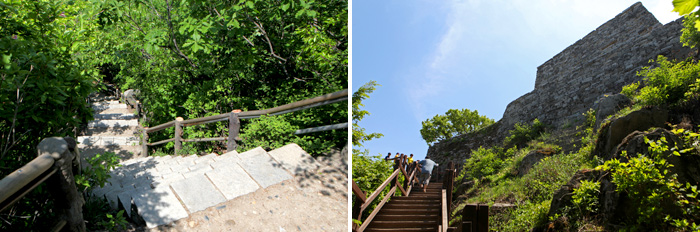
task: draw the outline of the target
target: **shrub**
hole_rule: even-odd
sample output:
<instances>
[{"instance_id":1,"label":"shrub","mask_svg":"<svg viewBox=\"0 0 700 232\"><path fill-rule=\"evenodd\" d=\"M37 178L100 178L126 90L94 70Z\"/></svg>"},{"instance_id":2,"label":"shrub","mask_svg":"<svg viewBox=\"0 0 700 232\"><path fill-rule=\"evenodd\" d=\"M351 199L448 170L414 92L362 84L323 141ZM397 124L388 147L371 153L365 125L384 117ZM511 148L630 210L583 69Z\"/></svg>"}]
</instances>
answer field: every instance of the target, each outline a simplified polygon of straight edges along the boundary
<instances>
[{"instance_id":1,"label":"shrub","mask_svg":"<svg viewBox=\"0 0 700 232\"><path fill-rule=\"evenodd\" d=\"M581 215L588 215L592 213L596 213L599 206L599 202L598 195L600 192L600 182L584 180L582 180L579 188L574 189L572 197L572 202L578 209Z\"/></svg>"},{"instance_id":2,"label":"shrub","mask_svg":"<svg viewBox=\"0 0 700 232\"><path fill-rule=\"evenodd\" d=\"M635 157L631 157L624 151L623 155L630 161L623 163L616 159L610 160L597 167L597 169L606 170L611 172L612 181L617 187L616 191L626 193L634 204L636 215L636 221L628 222L631 229L642 228L668 229L672 226L680 230L688 230L695 231L699 228L697 223L700 222L700 200L698 193L697 186L687 183L683 184L679 182L676 175L669 173L672 165L667 162L666 157L673 156L698 155L696 148L691 145L698 142L699 134L680 129L671 131L680 136L688 150L681 147L669 147L667 140L663 137L656 141L647 139L644 140L649 146L648 154L639 154ZM680 208L683 214L680 218L675 218L670 215L669 202L671 202Z\"/></svg>"},{"instance_id":3,"label":"shrub","mask_svg":"<svg viewBox=\"0 0 700 232\"><path fill-rule=\"evenodd\" d=\"M700 77L700 65L690 60L675 63L670 61L665 56L658 56L656 62L657 68L645 67L636 74L640 76L645 76L644 81L645 86L641 88L637 94L631 90L635 87L636 83L631 84L623 88L624 94L628 96L636 96L636 100L643 105L677 104L687 96L697 92L697 88L692 87Z\"/></svg>"},{"instance_id":4,"label":"shrub","mask_svg":"<svg viewBox=\"0 0 700 232\"><path fill-rule=\"evenodd\" d=\"M93 197L89 194L83 194L87 198L83 209L83 213L87 228L92 231L97 230L105 230L116 231L125 229L128 223L123 215L124 211L122 210L117 211L110 208L106 199L97 197ZM112 169L119 166L119 158L115 153L109 152L102 154L98 154L87 160L89 165L83 169L82 175L75 175L76 184L79 190L84 192L88 192L96 186L104 187L110 177L109 172Z\"/></svg>"},{"instance_id":5,"label":"shrub","mask_svg":"<svg viewBox=\"0 0 700 232\"><path fill-rule=\"evenodd\" d=\"M545 125L536 119L530 124L516 123L514 129L509 131L509 135L504 141L505 147L519 146L523 146L528 142L540 136L545 130Z\"/></svg>"}]
</instances>

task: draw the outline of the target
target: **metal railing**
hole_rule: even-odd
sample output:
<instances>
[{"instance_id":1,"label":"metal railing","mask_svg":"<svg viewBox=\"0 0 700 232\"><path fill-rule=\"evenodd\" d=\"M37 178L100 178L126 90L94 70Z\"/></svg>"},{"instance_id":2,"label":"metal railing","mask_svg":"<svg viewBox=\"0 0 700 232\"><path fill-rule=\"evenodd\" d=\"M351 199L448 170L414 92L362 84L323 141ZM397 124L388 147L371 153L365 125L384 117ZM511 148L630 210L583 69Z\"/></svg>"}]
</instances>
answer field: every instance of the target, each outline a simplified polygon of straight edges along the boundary
<instances>
[{"instance_id":1,"label":"metal railing","mask_svg":"<svg viewBox=\"0 0 700 232\"><path fill-rule=\"evenodd\" d=\"M79 173L80 167L80 156L74 139L69 137L64 138L56 137L51 137L41 141L37 147L39 156L22 167L9 174L0 181L0 212L7 209L43 182L47 183L48 190L55 199L55 206L59 216L59 223L54 227L53 231L60 231L65 225L71 231L85 231L86 228L82 213L82 206L85 202L82 195L78 192L73 174L74 171Z\"/></svg>"},{"instance_id":2,"label":"metal railing","mask_svg":"<svg viewBox=\"0 0 700 232\"><path fill-rule=\"evenodd\" d=\"M240 141L239 135L240 129L240 119L248 119L257 118L263 115L279 115L338 102L347 101L348 97L348 90L344 89L336 92L283 105L268 109L247 111L234 110L231 112L217 115L185 120L179 116L175 120L151 127L147 127L142 130L142 154L147 156L148 152L148 146L153 146L171 142L175 142L175 155L182 147L182 142L227 141L227 152L235 150L237 146L236 141ZM227 121L229 122L227 137L204 138L182 139L182 127L191 126L216 122ZM173 138L163 140L152 143L148 142L148 134L166 129L171 127L175 127L175 133ZM295 134L302 134L344 128L348 128L348 123L339 123L339 124L303 129L295 131ZM140 104L135 100L131 100L135 103L130 103L127 98L127 103L136 105Z\"/></svg>"}]
</instances>

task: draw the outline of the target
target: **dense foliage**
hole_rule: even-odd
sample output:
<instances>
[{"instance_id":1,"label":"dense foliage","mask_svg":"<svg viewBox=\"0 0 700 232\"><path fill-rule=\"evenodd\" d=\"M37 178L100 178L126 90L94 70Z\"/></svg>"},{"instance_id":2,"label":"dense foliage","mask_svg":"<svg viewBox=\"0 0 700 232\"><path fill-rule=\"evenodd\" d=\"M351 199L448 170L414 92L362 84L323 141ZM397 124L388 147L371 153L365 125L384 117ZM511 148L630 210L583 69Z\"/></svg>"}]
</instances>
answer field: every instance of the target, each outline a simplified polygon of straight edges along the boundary
<instances>
[{"instance_id":1,"label":"dense foliage","mask_svg":"<svg viewBox=\"0 0 700 232\"><path fill-rule=\"evenodd\" d=\"M700 93L700 64L692 60L677 62L670 61L663 56L659 56L655 63L655 67L645 67L637 74L644 77L642 85L644 87L639 88L640 84L636 83L631 84L624 87L622 93L633 98L636 101L645 106L650 105L672 105L680 103L683 99L688 99Z\"/></svg>"},{"instance_id":2,"label":"dense foliage","mask_svg":"<svg viewBox=\"0 0 700 232\"><path fill-rule=\"evenodd\" d=\"M35 157L37 144L44 138L54 136L76 136L80 126L94 117L86 99L104 81L116 82L122 90L129 88L140 89L148 126L170 121L176 117L193 118L229 112L234 109L251 110L269 108L345 89L348 84L348 2L324 0L237 1L157 0L40 0L33 1L7 0L0 3L0 174L5 175L22 166ZM268 141L276 139L298 143L311 154L319 154L333 147L345 147L348 135L345 130L328 131L298 136L292 136L290 130L347 122L347 104L337 103L283 115L242 122L242 150L258 145L271 149L284 144ZM1 216L1 230L25 231L33 225L52 226L53 204L42 184ZM203 126L186 127L184 138L218 137L225 136L228 130L226 123L214 123ZM185 143L185 149L192 151L224 149L225 143L212 142L208 143ZM95 185L100 172L95 170L93 177L79 176L78 183L83 187ZM121 224L119 214L106 215L114 220L102 220L101 226ZM150 136L155 140L172 137L173 129ZM89 200L89 207L99 208L102 203ZM171 144L156 149L169 150ZM33 230L45 230L49 228L40 227Z\"/></svg>"},{"instance_id":3,"label":"dense foliage","mask_svg":"<svg viewBox=\"0 0 700 232\"><path fill-rule=\"evenodd\" d=\"M229 112L234 109L251 110L269 108L333 92L347 88L348 56L347 1L306 1L302 0L264 1L251 0L229 1L106 0L99 1L101 29L105 32L104 66L123 88L139 88L149 125L155 125L170 121L177 117L194 118ZM339 123L347 120L347 105L341 103L295 112L278 118L294 127L305 128ZM343 147L347 139L346 131L318 132L304 142L318 149L307 152L316 154L328 150L318 141L331 141L335 147ZM184 128L184 137L219 137L227 133L226 124L215 124L207 127L204 133L201 128L189 127ZM199 150L208 150L224 144L186 143L185 146L195 146ZM154 141L172 137L173 129L153 135ZM255 124L243 121L242 131Z\"/></svg>"},{"instance_id":4,"label":"dense foliage","mask_svg":"<svg viewBox=\"0 0 700 232\"><path fill-rule=\"evenodd\" d=\"M97 14L88 1L50 1L46 0L30 1L9 0L0 2L0 54L2 61L0 68L0 125L0 176L5 176L35 158L37 153L36 147L43 138L54 136L74 136L74 128L92 118L92 112L86 101L87 95L96 90L95 85L98 75L95 46L98 42L98 25L92 17ZM0 215L0 231L24 231L37 224L34 230L48 230L56 215L48 209L53 208L53 202L43 184Z\"/></svg>"},{"instance_id":5,"label":"dense foliage","mask_svg":"<svg viewBox=\"0 0 700 232\"><path fill-rule=\"evenodd\" d=\"M666 161L672 156L699 156L697 149L693 144L697 144L700 139L700 134L680 129L671 131L675 134L680 136L685 143L671 147L664 136L655 141L645 138L645 142L650 146L646 154L628 154L623 151L623 156L629 160L625 162L615 159L607 161L596 169L611 171L612 181L617 187L616 191L625 192L633 203L634 211L637 215L633 215L636 220L628 222L629 229L653 228L660 230L664 230L672 226L679 230L696 231L700 229L700 196L696 185L679 182L677 175L673 175L670 171L673 165ZM666 207L669 201L681 208L682 215L675 216L672 208Z\"/></svg>"},{"instance_id":6,"label":"dense foliage","mask_svg":"<svg viewBox=\"0 0 700 232\"><path fill-rule=\"evenodd\" d=\"M514 125L514 129L509 131L509 136L505 137L504 144L506 147L517 146L522 146L534 139L542 135L545 131L545 125L536 118L532 123L528 124L521 123L519 122Z\"/></svg>"},{"instance_id":7,"label":"dense foliage","mask_svg":"<svg viewBox=\"0 0 700 232\"><path fill-rule=\"evenodd\" d=\"M384 135L380 133L366 133L364 128L359 126L359 122L365 117L370 114L368 111L362 109L363 106L362 101L369 98L369 94L373 92L378 84L374 81L370 81L362 86L355 92L353 93L352 100L352 136L353 154L368 154L368 151L364 150L359 150L359 148L363 146L362 143L370 140L376 138L380 138Z\"/></svg>"},{"instance_id":8,"label":"dense foliage","mask_svg":"<svg viewBox=\"0 0 700 232\"><path fill-rule=\"evenodd\" d=\"M495 121L485 116L479 115L477 110L472 111L468 109L464 109L460 110L456 109L450 109L443 115L437 115L430 119L428 119L422 122L422 127L420 131L422 137L429 146L435 142L454 137L455 136L475 131L493 124Z\"/></svg>"}]
</instances>

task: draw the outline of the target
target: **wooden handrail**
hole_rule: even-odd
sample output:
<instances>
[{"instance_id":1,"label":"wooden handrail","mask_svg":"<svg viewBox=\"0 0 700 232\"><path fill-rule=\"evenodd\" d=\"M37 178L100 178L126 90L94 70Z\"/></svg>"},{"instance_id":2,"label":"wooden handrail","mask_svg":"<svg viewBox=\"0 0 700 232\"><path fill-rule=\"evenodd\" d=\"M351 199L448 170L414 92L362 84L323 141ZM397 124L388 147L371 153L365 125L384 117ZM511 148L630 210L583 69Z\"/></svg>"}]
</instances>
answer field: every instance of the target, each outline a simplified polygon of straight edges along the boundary
<instances>
[{"instance_id":1,"label":"wooden handrail","mask_svg":"<svg viewBox=\"0 0 700 232\"><path fill-rule=\"evenodd\" d=\"M447 198L448 192L447 194L446 189L442 189L442 196L441 200L442 204L442 210L441 208L442 216L441 225L442 231L440 232L447 232L448 226L449 228L448 221L448 205L452 203L450 202L448 202Z\"/></svg>"},{"instance_id":2,"label":"wooden handrail","mask_svg":"<svg viewBox=\"0 0 700 232\"><path fill-rule=\"evenodd\" d=\"M191 126L222 121L229 121L229 135L227 141L227 151L233 151L237 145L235 141L240 140L238 136L240 125L239 119L244 119L257 118L263 115L276 115L289 113L328 104L344 101L348 100L348 90L345 89L340 91L311 98L267 109L247 111L242 112L239 110L232 112L210 116L184 120L175 120L144 129L142 133L142 143L143 155L147 155L147 146L157 145L169 142L175 142L175 153L177 154L181 147L181 142L223 141L222 137L215 138L181 139L182 127ZM148 141L148 134L166 129L174 126L176 130L175 138L168 139L150 143ZM347 123L337 124L305 129L296 131L295 134L301 134L343 128L347 128Z\"/></svg>"},{"instance_id":3,"label":"wooden handrail","mask_svg":"<svg viewBox=\"0 0 700 232\"><path fill-rule=\"evenodd\" d=\"M378 197L381 192L390 182L394 181L394 178L398 175L399 171L395 170L390 177L383 182L366 200L361 207L361 211L364 211L371 203L374 199Z\"/></svg>"},{"instance_id":4,"label":"wooden handrail","mask_svg":"<svg viewBox=\"0 0 700 232\"><path fill-rule=\"evenodd\" d=\"M75 140L69 137L64 138L56 137L50 137L42 140L37 147L39 156L0 180L0 211L7 209L40 184L46 181L48 190L55 199L55 202L61 202L61 204L56 204L54 209L57 213L59 217L59 224L54 227L54 230L61 230L66 224L70 231L85 231L86 229L82 213L82 207L85 201L82 196L77 190L73 173L73 168L79 168L79 153L76 146Z\"/></svg>"},{"instance_id":5,"label":"wooden handrail","mask_svg":"<svg viewBox=\"0 0 700 232\"><path fill-rule=\"evenodd\" d=\"M381 193L389 184L393 184L390 190L382 199L382 200L367 218L363 221L362 225L358 227L355 223L352 230L362 232L370 224L374 217L380 210L385 203L389 200L389 197L394 195L398 189L405 196L409 196L413 186L412 184L414 179L417 174L417 166L412 166L410 173L405 170L407 157L404 155L393 158L385 158L385 160L393 160L395 163L393 172L388 178L384 180L382 184L374 190L370 196L366 197L365 192L362 191L357 184L353 181L352 186L352 190L356 197L355 204L353 207L353 213L352 217L355 219L360 220L364 211ZM402 175L406 178L404 184L408 184L408 187L403 187L399 181L398 175Z\"/></svg>"},{"instance_id":6,"label":"wooden handrail","mask_svg":"<svg viewBox=\"0 0 700 232\"><path fill-rule=\"evenodd\" d=\"M55 159L49 154L43 154L13 172L0 180L0 202L4 202L18 191L52 167L55 161ZM8 205L3 204L1 210L5 209Z\"/></svg>"}]
</instances>

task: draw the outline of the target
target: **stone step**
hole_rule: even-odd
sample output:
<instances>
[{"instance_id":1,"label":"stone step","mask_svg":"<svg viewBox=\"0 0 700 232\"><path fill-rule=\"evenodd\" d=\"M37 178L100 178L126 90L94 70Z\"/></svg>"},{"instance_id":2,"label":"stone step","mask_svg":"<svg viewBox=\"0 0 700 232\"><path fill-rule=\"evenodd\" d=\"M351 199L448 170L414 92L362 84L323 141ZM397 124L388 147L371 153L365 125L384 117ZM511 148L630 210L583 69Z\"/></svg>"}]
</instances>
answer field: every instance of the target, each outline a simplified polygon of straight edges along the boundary
<instances>
[{"instance_id":1,"label":"stone step","mask_svg":"<svg viewBox=\"0 0 700 232\"><path fill-rule=\"evenodd\" d=\"M107 101L103 101L95 102L91 103L91 106L100 106L111 105L115 105L122 104L119 101L115 100L109 100Z\"/></svg>"},{"instance_id":2,"label":"stone step","mask_svg":"<svg viewBox=\"0 0 700 232\"><path fill-rule=\"evenodd\" d=\"M231 200L292 178L291 173L303 173L314 172L319 165L295 143L269 152L259 147L240 154L234 151L221 155L211 154L203 156L170 156L137 158L121 162L121 166L110 171L109 183L103 187L95 188L91 194L109 199L113 208L124 208L131 217L139 217L145 221L150 228L177 220L225 201ZM132 210L139 215L131 215Z\"/></svg>"},{"instance_id":3,"label":"stone step","mask_svg":"<svg viewBox=\"0 0 700 232\"><path fill-rule=\"evenodd\" d=\"M81 160L83 169L88 166L86 160L93 157L97 154L103 154L106 152L110 152L115 153L119 157L121 161L124 161L136 158L140 158L141 152L141 146L106 146L102 145L96 146L92 146L81 144L77 144L80 151Z\"/></svg>"},{"instance_id":4,"label":"stone step","mask_svg":"<svg viewBox=\"0 0 700 232\"><path fill-rule=\"evenodd\" d=\"M133 114L135 113L134 109L120 108L107 108L107 109L96 111L98 110L94 111L95 115L100 114Z\"/></svg>"},{"instance_id":5,"label":"stone step","mask_svg":"<svg viewBox=\"0 0 700 232\"><path fill-rule=\"evenodd\" d=\"M85 136L139 136L141 133L139 127L133 126L131 127L118 127L114 128L106 127L98 127L86 128L83 134Z\"/></svg>"},{"instance_id":6,"label":"stone step","mask_svg":"<svg viewBox=\"0 0 700 232\"><path fill-rule=\"evenodd\" d=\"M94 117L97 120L126 120L137 119L137 116L133 114L126 112L128 113L105 113L95 114Z\"/></svg>"},{"instance_id":7,"label":"stone step","mask_svg":"<svg viewBox=\"0 0 700 232\"><path fill-rule=\"evenodd\" d=\"M109 109L127 109L127 105L125 104L110 104L106 105L92 105L91 107L94 111L98 112L103 111Z\"/></svg>"},{"instance_id":8,"label":"stone step","mask_svg":"<svg viewBox=\"0 0 700 232\"><path fill-rule=\"evenodd\" d=\"M135 146L139 145L139 138L134 136L78 136L78 143L88 146L111 146L115 145L120 146L124 145L127 146Z\"/></svg>"},{"instance_id":9,"label":"stone step","mask_svg":"<svg viewBox=\"0 0 700 232\"><path fill-rule=\"evenodd\" d=\"M134 119L130 119L132 120L95 120L88 122L88 128L112 128L131 127L136 127L140 124L138 124L138 120Z\"/></svg>"}]
</instances>

